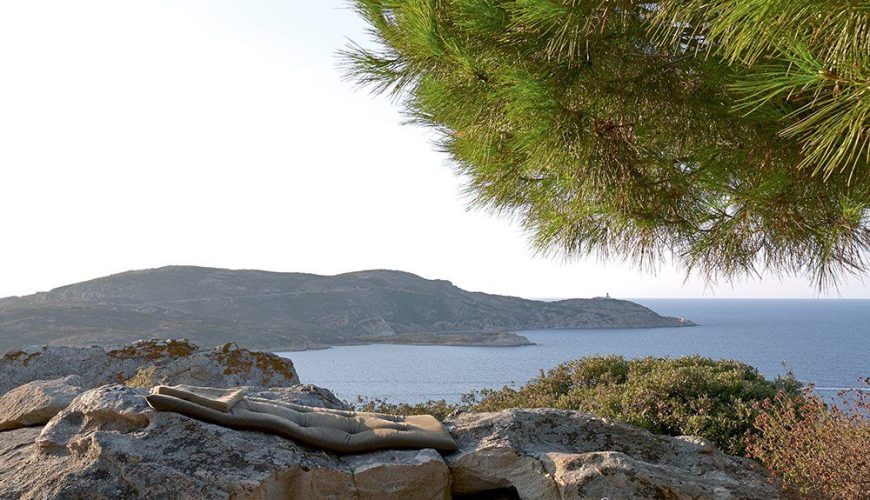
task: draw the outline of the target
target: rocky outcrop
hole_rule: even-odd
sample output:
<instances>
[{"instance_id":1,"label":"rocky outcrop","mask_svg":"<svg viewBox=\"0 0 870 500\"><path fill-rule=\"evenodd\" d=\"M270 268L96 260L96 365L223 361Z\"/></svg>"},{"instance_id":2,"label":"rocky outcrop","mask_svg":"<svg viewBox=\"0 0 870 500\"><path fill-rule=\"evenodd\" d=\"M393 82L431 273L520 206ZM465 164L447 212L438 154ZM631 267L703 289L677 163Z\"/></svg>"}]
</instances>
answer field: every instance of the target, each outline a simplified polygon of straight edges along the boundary
<instances>
[{"instance_id":1,"label":"rocky outcrop","mask_svg":"<svg viewBox=\"0 0 870 500\"><path fill-rule=\"evenodd\" d=\"M25 384L5 394L0 397L0 431L46 423L59 412L67 407L71 402L82 390L80 377L72 375L60 379L45 381L36 381Z\"/></svg>"},{"instance_id":2,"label":"rocky outcrop","mask_svg":"<svg viewBox=\"0 0 870 500\"><path fill-rule=\"evenodd\" d=\"M70 375L78 375L82 388L91 388L114 383L125 383L144 387L159 384L187 384L217 387L250 386L291 386L300 382L291 361L273 354L242 349L232 343L201 352L196 345L184 340L146 340L124 346L105 347L33 346L9 351L0 358L0 395L18 386L36 380L50 380Z\"/></svg>"},{"instance_id":3,"label":"rocky outcrop","mask_svg":"<svg viewBox=\"0 0 870 500\"><path fill-rule=\"evenodd\" d=\"M445 498L449 491L449 474L444 462L434 450L393 450L363 455L342 457L297 445L286 439L257 432L237 431L198 421L173 413L155 412L145 402L146 389L109 385L86 391L53 419L36 436L32 429L21 429L0 433L0 448L15 450L0 457L0 498L115 498L119 497L180 498ZM313 391L299 391L304 397L296 399L293 392L266 390L256 395L281 393L290 402L312 402ZM324 399L322 404L331 405L332 401Z\"/></svg>"},{"instance_id":4,"label":"rocky outcrop","mask_svg":"<svg viewBox=\"0 0 870 500\"><path fill-rule=\"evenodd\" d=\"M22 428L0 433L0 498L91 498L130 497L237 498L406 498L439 499L457 495L503 495L527 499L598 498L773 498L777 494L757 469L742 459L726 456L698 438L670 438L575 412L547 409L461 415L446 423L461 449L443 458L433 450L388 450L369 454L341 456L301 446L283 438L257 432L233 430L191 419L177 414L153 411L144 401L145 389L109 384L81 394L42 429ZM335 405L330 393L309 389L263 389L252 394L308 404Z\"/></svg>"},{"instance_id":5,"label":"rocky outcrop","mask_svg":"<svg viewBox=\"0 0 870 500\"><path fill-rule=\"evenodd\" d=\"M671 437L656 435L635 427L577 412L551 409L515 409L493 413L465 414L446 424L461 450L445 457L451 472L454 494L471 495L495 491L514 492L522 499L596 498L776 498L776 491L750 461L725 455L703 439L692 437Z\"/></svg>"},{"instance_id":6,"label":"rocky outcrop","mask_svg":"<svg viewBox=\"0 0 870 500\"><path fill-rule=\"evenodd\" d=\"M320 406L344 408L344 404L328 391L309 385L301 386L291 360L269 353L249 351L230 343L207 351L199 351L197 346L185 340L147 340L124 346L106 348L94 347L37 346L7 352L0 360L0 431L20 427L44 424L65 407L78 395L88 389L116 383L139 387L149 387L160 384L187 384L216 387L249 386L249 392L273 399L298 399L301 404L315 403Z\"/></svg>"},{"instance_id":7,"label":"rocky outcrop","mask_svg":"<svg viewBox=\"0 0 870 500\"><path fill-rule=\"evenodd\" d=\"M234 498L441 499L455 497L546 499L579 498L774 498L778 493L751 461L725 455L701 438L659 436L634 427L572 411L542 409L460 414L445 423L460 449L444 456L433 450L388 450L358 455L341 455L307 447L275 435L230 429L150 408L144 398L148 385L159 380L170 383L207 381L214 386L243 386L248 396L344 410L348 407L325 388L299 384L291 363L273 366L273 357L228 346L200 352L188 343L171 344L148 342L111 350L89 349L34 348L13 352L0 373L25 382L0 397L0 422L7 422L0 433L0 498ZM126 384L106 383L117 369L127 377ZM38 379L66 371L77 374L51 380Z\"/></svg>"}]
</instances>

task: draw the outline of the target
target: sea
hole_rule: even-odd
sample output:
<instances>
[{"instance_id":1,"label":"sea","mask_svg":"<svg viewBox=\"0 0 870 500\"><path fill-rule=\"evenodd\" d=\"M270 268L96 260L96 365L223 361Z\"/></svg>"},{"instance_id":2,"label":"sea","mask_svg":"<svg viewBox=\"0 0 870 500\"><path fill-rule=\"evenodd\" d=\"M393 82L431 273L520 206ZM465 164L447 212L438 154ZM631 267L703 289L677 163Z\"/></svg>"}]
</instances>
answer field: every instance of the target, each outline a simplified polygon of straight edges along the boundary
<instances>
[{"instance_id":1,"label":"sea","mask_svg":"<svg viewBox=\"0 0 870 500\"><path fill-rule=\"evenodd\" d=\"M538 330L516 332L528 337L536 345L519 347L364 345L277 354L292 359L303 383L311 383L330 389L345 401L353 401L360 395L396 402L418 402L433 399L457 402L463 393L486 388L516 387L564 361L597 354L616 354L631 358L648 356L673 357L695 354L716 359L735 359L755 367L770 379L791 371L799 381L815 384L816 391L828 399L844 388L869 389L861 380L870 376L870 300L712 299L631 299L663 315L687 317L699 326L682 328L626 329Z\"/></svg>"}]
</instances>

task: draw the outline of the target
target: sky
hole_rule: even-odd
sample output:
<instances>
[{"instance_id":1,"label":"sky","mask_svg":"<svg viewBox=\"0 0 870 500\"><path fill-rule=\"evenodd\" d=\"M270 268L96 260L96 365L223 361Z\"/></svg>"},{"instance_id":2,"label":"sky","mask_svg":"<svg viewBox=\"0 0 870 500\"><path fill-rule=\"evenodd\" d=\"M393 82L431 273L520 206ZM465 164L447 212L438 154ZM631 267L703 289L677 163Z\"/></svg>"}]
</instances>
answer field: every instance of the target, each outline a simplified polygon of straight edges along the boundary
<instances>
[{"instance_id":1,"label":"sky","mask_svg":"<svg viewBox=\"0 0 870 500\"><path fill-rule=\"evenodd\" d=\"M810 280L765 278L710 285L665 263L654 273L642 273L628 264L591 259L566 261L537 255L517 222L468 209L462 179L454 175L448 157L434 150L431 131L404 124L400 110L388 98L376 97L344 80L336 53L350 39L366 44L365 26L343 0L69 1L27 0L0 4L0 297L27 294L122 271L176 264L328 274L375 268L400 269L431 278L447 279L466 289L538 298L599 296L608 293L617 297L820 297ZM823 297L869 298L870 284L853 279Z\"/></svg>"}]
</instances>

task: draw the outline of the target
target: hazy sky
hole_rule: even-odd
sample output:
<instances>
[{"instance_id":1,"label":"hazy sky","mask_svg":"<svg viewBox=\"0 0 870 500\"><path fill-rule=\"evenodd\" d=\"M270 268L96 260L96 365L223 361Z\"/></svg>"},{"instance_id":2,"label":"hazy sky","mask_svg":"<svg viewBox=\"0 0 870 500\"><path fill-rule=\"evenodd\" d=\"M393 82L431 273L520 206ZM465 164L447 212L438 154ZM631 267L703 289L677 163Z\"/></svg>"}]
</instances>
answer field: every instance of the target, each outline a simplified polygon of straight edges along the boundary
<instances>
[{"instance_id":1,"label":"hazy sky","mask_svg":"<svg viewBox=\"0 0 870 500\"><path fill-rule=\"evenodd\" d=\"M639 274L630 266L592 261L563 262L536 256L516 222L466 210L461 180L454 176L446 157L433 151L430 132L403 124L399 111L385 98L375 98L342 80L335 52L349 38L364 40L364 27L342 0L175 1L28 1L0 2L0 296L21 295L124 270L182 264L331 274L369 268L392 268L450 280L464 288L534 297L610 295L628 297L814 297L809 281L768 279L709 287L665 265L656 275ZM842 297L870 297L869 286L855 280L839 289Z\"/></svg>"}]
</instances>

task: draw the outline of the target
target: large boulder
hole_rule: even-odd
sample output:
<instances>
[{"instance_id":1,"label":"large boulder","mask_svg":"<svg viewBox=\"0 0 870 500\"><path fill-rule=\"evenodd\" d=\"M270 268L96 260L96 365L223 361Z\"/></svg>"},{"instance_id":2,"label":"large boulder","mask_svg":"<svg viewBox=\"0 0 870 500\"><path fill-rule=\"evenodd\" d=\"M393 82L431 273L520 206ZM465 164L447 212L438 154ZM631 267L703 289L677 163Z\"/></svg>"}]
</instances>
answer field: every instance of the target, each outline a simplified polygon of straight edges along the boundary
<instances>
[{"instance_id":1,"label":"large boulder","mask_svg":"<svg viewBox=\"0 0 870 500\"><path fill-rule=\"evenodd\" d=\"M725 455L703 439L692 437L670 437L653 434L642 429L577 412L551 409L515 409L492 413L463 414L446 424L461 450L445 457L453 480L453 493L459 495L507 494L526 499L595 498L723 498L776 498L777 493L764 474L749 460Z\"/></svg>"},{"instance_id":2,"label":"large boulder","mask_svg":"<svg viewBox=\"0 0 870 500\"><path fill-rule=\"evenodd\" d=\"M341 456L301 446L281 437L250 431L238 431L194 420L178 414L153 411L145 401L146 390L122 385L107 385L83 393L36 434L32 428L0 432L0 498L114 498L137 497L160 498L409 498L429 499L449 497L449 469L434 450L392 450L363 455ZM327 394L301 385L300 390L268 389L250 392L253 396L279 398L291 402L335 406Z\"/></svg>"},{"instance_id":3,"label":"large boulder","mask_svg":"<svg viewBox=\"0 0 870 500\"><path fill-rule=\"evenodd\" d=\"M82 388L93 388L107 384L124 383L143 387L158 384L187 384L218 387L253 386L273 387L290 386L300 383L292 361L273 354L242 349L232 343L209 350L199 350L197 346L185 340L146 340L125 346L105 347L34 346L8 352L0 358L0 395L18 386L37 380L51 380L70 375L79 375Z\"/></svg>"},{"instance_id":4,"label":"large boulder","mask_svg":"<svg viewBox=\"0 0 870 500\"><path fill-rule=\"evenodd\" d=\"M63 378L45 381L34 381L23 385L0 396L0 431L42 424L46 423L59 412L68 406L73 399L82 391L80 377L72 375Z\"/></svg>"}]
</instances>

